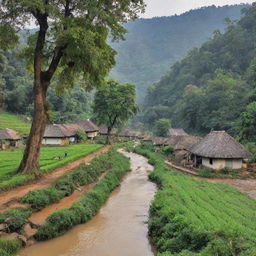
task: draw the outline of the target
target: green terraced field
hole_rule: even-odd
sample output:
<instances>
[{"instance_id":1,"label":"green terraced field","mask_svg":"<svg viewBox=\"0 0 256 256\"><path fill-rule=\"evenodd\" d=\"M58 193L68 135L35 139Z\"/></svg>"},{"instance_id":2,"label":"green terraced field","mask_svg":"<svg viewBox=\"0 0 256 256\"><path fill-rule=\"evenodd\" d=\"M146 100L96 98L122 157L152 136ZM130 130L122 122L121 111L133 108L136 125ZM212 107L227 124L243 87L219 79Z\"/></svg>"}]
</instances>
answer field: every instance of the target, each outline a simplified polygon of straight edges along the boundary
<instances>
[{"instance_id":1,"label":"green terraced field","mask_svg":"<svg viewBox=\"0 0 256 256\"><path fill-rule=\"evenodd\" d=\"M102 145L88 144L81 144L77 145L74 145L62 147L42 147L41 152L40 166L43 171L48 171L87 155L93 152L102 147ZM15 150L13 151L0 151L0 190L9 188L14 187L23 183L32 177L24 176L26 175L15 174L15 170L16 170L21 160L23 151L21 150ZM61 159L57 160L53 158L60 155ZM64 158L64 153L67 152L68 156Z\"/></svg>"},{"instance_id":2,"label":"green terraced field","mask_svg":"<svg viewBox=\"0 0 256 256\"><path fill-rule=\"evenodd\" d=\"M24 121L18 116L17 115L1 111L0 112L0 129L10 128L15 130L22 134L28 134L30 129L30 125L29 123Z\"/></svg>"},{"instance_id":3,"label":"green terraced field","mask_svg":"<svg viewBox=\"0 0 256 256\"><path fill-rule=\"evenodd\" d=\"M211 183L192 177L181 174L165 165L163 157L147 150L137 148L136 152L142 154L150 159L150 163L154 165L155 169L150 175L150 179L156 183L161 188L156 195L150 209L149 228L149 234L159 253L158 256L218 256L256 256L256 201L229 185Z\"/></svg>"}]
</instances>

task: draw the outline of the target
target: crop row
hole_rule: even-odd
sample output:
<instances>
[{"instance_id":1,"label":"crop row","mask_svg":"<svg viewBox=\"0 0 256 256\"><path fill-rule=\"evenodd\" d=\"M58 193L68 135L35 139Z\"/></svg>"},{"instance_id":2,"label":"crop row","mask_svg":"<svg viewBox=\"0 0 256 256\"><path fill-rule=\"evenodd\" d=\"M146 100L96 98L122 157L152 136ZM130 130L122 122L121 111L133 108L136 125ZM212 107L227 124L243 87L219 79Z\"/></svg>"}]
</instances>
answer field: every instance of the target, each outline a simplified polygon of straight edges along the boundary
<instances>
[{"instance_id":1,"label":"crop row","mask_svg":"<svg viewBox=\"0 0 256 256\"><path fill-rule=\"evenodd\" d=\"M163 157L144 148L140 147L135 151L149 158L149 162L155 166L155 170L150 175L150 179L157 183L160 189L156 195L150 209L149 230L149 234L160 255L163 256L176 255L225 256L241 255L246 256L256 256L256 204L254 200L236 190L236 189L226 185L209 183L195 178L183 175L170 169L164 164Z\"/></svg>"}]
</instances>

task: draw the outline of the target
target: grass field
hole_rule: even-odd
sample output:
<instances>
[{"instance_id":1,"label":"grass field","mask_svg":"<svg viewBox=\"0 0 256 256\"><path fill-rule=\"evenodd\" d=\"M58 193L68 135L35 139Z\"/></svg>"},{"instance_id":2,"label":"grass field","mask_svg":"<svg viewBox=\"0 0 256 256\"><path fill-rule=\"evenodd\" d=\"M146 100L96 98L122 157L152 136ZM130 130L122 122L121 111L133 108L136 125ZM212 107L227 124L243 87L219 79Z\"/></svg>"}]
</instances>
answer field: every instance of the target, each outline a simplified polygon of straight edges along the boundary
<instances>
[{"instance_id":1,"label":"grass field","mask_svg":"<svg viewBox=\"0 0 256 256\"><path fill-rule=\"evenodd\" d=\"M0 129L10 128L15 130L22 134L28 134L30 129L30 125L29 123L24 121L18 116L17 115L5 112L4 112L0 110Z\"/></svg>"},{"instance_id":2,"label":"grass field","mask_svg":"<svg viewBox=\"0 0 256 256\"><path fill-rule=\"evenodd\" d=\"M147 150L138 149L137 152L147 156L155 167L155 171L150 174L150 178L161 188L157 193L150 210L149 229L149 233L154 244L160 253L158 254L164 256L175 255L190 256L194 255L207 256L231 256L235 255L252 256L256 256L256 202L233 187L221 184L210 183L188 176L183 175L175 171L170 170L164 163L162 157Z\"/></svg>"},{"instance_id":3,"label":"grass field","mask_svg":"<svg viewBox=\"0 0 256 256\"><path fill-rule=\"evenodd\" d=\"M101 147L101 145L89 144L80 144L78 145L74 145L62 147L43 147L41 150L40 166L43 171L48 171L56 168L60 166L73 161L79 158L87 155L95 151ZM0 151L0 190L9 188L14 187L23 183L30 179L31 177L19 174L15 174L15 169L16 170L22 157L23 151L21 150L15 150L13 151ZM61 159L57 160L53 158L60 155ZM64 157L64 152L68 152L68 156Z\"/></svg>"}]
</instances>

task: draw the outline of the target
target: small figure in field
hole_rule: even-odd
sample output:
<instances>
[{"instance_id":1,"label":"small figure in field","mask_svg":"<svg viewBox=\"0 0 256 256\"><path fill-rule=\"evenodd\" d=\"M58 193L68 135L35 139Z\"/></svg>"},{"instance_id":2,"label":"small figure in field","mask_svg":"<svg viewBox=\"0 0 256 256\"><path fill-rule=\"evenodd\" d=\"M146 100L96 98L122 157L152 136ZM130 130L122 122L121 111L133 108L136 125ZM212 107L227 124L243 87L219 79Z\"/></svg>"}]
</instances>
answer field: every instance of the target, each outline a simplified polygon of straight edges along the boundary
<instances>
[{"instance_id":1,"label":"small figure in field","mask_svg":"<svg viewBox=\"0 0 256 256\"><path fill-rule=\"evenodd\" d=\"M64 155L64 157L67 157L68 156L68 152L65 152Z\"/></svg>"}]
</instances>

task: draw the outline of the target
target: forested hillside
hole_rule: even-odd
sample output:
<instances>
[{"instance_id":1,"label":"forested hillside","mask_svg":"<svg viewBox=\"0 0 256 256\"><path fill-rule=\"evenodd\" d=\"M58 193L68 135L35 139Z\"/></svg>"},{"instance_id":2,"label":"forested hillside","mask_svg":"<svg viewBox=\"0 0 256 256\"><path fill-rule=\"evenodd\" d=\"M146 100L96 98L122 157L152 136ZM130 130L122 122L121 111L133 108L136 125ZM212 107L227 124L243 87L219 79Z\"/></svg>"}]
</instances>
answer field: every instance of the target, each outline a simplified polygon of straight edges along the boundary
<instances>
[{"instance_id":1,"label":"forested hillside","mask_svg":"<svg viewBox=\"0 0 256 256\"><path fill-rule=\"evenodd\" d=\"M127 25L128 34L126 36L127 41L116 43L112 45L118 52L117 58L117 65L113 70L111 76L122 82L131 82L137 85L139 102L145 96L146 88L154 82L157 82L170 68L173 63L186 55L187 51L193 47L198 47L209 38L216 29L223 31L225 26L225 18L236 19L240 18L241 10L246 5L238 5L234 6L217 7L213 6L190 11L179 16L163 17L148 19L140 19Z\"/></svg>"},{"instance_id":2,"label":"forested hillside","mask_svg":"<svg viewBox=\"0 0 256 256\"><path fill-rule=\"evenodd\" d=\"M32 116L33 107L32 103L33 101L32 97L33 79L32 74L27 71L25 63L19 60L18 48L17 50L6 54L0 52L0 108L9 112L28 116ZM87 118L90 116L91 110L92 95L87 92L77 85L73 89L69 90L62 94L56 95L55 87L51 87L48 92L49 114L51 118L51 121L56 122L70 121L81 118ZM21 38L21 44L24 43L25 32Z\"/></svg>"},{"instance_id":3,"label":"forested hillside","mask_svg":"<svg viewBox=\"0 0 256 256\"><path fill-rule=\"evenodd\" d=\"M172 120L172 126L177 127L182 127L191 132L204 134L210 131L211 129L220 130L224 129L246 141L256 141L256 50L255 46L256 38L256 3L253 6L244 10L241 20L229 23L225 33L217 31L213 34L213 37L203 44L201 48L195 48L183 59L177 62L172 66L171 71L156 84L150 87L144 105L143 119L148 126L152 126L155 121L161 118L167 118Z\"/></svg>"},{"instance_id":4,"label":"forested hillside","mask_svg":"<svg viewBox=\"0 0 256 256\"><path fill-rule=\"evenodd\" d=\"M213 6L191 11L179 16L155 18L151 19L140 19L127 25L128 32L126 41L117 43L111 43L118 53L116 58L117 64L111 75L122 82L134 83L137 85L140 99L145 96L147 86L160 79L160 77L168 71L171 63L180 58L193 46L199 45L209 37L216 28L223 30L225 16L234 19L240 16L240 11L246 5L238 5L236 6L228 6L217 8ZM35 29L28 31L22 31L20 34L20 46L14 51L5 54L0 52L0 108L10 112L30 116L32 113L32 87L33 79L32 74L27 71L25 64L19 58L20 49L26 44L26 40L29 34L35 33ZM49 112L52 122L67 122L76 119L91 117L91 109L92 95L77 86L69 92L67 91L62 95L56 96L55 88L51 87L48 92Z\"/></svg>"}]
</instances>

